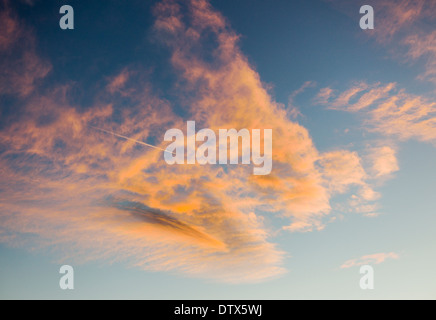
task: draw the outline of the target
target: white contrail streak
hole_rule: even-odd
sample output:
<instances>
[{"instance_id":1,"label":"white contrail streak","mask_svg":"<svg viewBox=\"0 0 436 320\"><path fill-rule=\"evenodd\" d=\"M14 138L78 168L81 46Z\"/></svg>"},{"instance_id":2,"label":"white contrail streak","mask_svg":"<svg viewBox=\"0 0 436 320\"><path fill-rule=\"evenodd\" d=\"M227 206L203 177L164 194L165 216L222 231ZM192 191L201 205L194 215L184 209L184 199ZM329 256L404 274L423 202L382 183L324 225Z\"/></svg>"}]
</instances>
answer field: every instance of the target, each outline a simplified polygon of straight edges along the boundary
<instances>
[{"instance_id":1,"label":"white contrail streak","mask_svg":"<svg viewBox=\"0 0 436 320\"><path fill-rule=\"evenodd\" d=\"M149 147L165 152L169 153L174 155L174 153L161 148L155 146L147 143L130 138L113 132L96 127L92 126L89 126L97 130L110 134L139 144Z\"/></svg>"}]
</instances>

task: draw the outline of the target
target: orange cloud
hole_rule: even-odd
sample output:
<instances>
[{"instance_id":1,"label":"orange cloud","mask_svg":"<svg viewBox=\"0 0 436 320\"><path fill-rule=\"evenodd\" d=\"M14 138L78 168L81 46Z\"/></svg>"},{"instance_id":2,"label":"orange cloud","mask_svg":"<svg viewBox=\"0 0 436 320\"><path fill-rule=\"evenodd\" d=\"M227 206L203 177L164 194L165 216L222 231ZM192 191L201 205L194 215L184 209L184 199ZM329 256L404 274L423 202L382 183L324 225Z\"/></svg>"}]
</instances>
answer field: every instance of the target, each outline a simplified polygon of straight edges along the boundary
<instances>
[{"instance_id":1,"label":"orange cloud","mask_svg":"<svg viewBox=\"0 0 436 320\"><path fill-rule=\"evenodd\" d=\"M389 146L384 146L382 147L378 147L372 148L370 154L368 158L372 164L372 171L377 179L378 178L388 176L395 172L399 170L398 162L396 156L396 150Z\"/></svg>"},{"instance_id":2,"label":"orange cloud","mask_svg":"<svg viewBox=\"0 0 436 320\"><path fill-rule=\"evenodd\" d=\"M0 94L17 94L23 96L27 96L34 90L36 82L47 75L51 69L51 65L37 56L35 42L31 30L23 30L24 26L24 22L17 19L10 8L9 1L3 0L0 4L4 9L0 11L0 68L2 71L0 74Z\"/></svg>"},{"instance_id":3,"label":"orange cloud","mask_svg":"<svg viewBox=\"0 0 436 320\"><path fill-rule=\"evenodd\" d=\"M126 84L130 76L129 71L130 70L124 69L122 72L112 79L110 81L108 85L107 84L107 89L111 94L115 94L114 93L121 90Z\"/></svg>"},{"instance_id":4,"label":"orange cloud","mask_svg":"<svg viewBox=\"0 0 436 320\"><path fill-rule=\"evenodd\" d=\"M328 88L322 88L314 99L314 102L317 104L327 104L330 98L333 94L333 90L332 89L327 87Z\"/></svg>"},{"instance_id":5,"label":"orange cloud","mask_svg":"<svg viewBox=\"0 0 436 320\"><path fill-rule=\"evenodd\" d=\"M387 260L388 259L399 259L399 255L397 253L391 252L389 253L380 253L362 256L362 257L356 259L352 259L347 261L342 264L340 268L343 269L358 266L364 265L379 264Z\"/></svg>"},{"instance_id":6,"label":"orange cloud","mask_svg":"<svg viewBox=\"0 0 436 320\"><path fill-rule=\"evenodd\" d=\"M378 208L377 204L372 203L380 197L380 194L373 190L373 189L367 181L372 178L367 173L363 166L362 161L357 153L342 150L325 153L319 161L324 168L324 174L328 179L330 192L343 194L349 191L353 186L355 191L348 200L347 208L342 208L341 211L349 213L353 212L367 215L375 213Z\"/></svg>"},{"instance_id":7,"label":"orange cloud","mask_svg":"<svg viewBox=\"0 0 436 320\"><path fill-rule=\"evenodd\" d=\"M365 122L369 130L378 132L388 136L394 136L401 140L415 139L432 143L436 143L436 104L429 99L421 96L406 93L404 89L399 90L395 89L396 83L384 84L377 83L372 85L360 84L353 86L337 97L331 96L326 105L330 108L352 112L359 112L366 115Z\"/></svg>"},{"instance_id":8,"label":"orange cloud","mask_svg":"<svg viewBox=\"0 0 436 320\"><path fill-rule=\"evenodd\" d=\"M428 80L436 83L436 31L431 32L433 33L426 34L422 32L418 35L419 34L414 34L409 36L404 39L404 44L408 46L407 56L414 60L422 58L426 60L426 69L424 73L419 76L419 79L424 80Z\"/></svg>"},{"instance_id":9,"label":"orange cloud","mask_svg":"<svg viewBox=\"0 0 436 320\"><path fill-rule=\"evenodd\" d=\"M339 180L334 172L322 167L323 162L317 162L325 156L318 153L307 130L298 124L289 120L281 106L273 101L262 84L257 74L237 46L238 36L226 28L224 19L215 12L205 12L211 10L209 4L194 5L191 14L196 16L200 6L202 8L201 19L194 20L196 26L200 24L199 31L205 30L210 32L204 34L180 22L178 7L175 3L167 1L164 6L159 7L158 23L154 26L164 39L175 39L170 44L173 49L172 62L188 83L187 90L195 96L190 103L189 111L202 125L213 129L224 128L273 128L276 137L273 141L273 156L274 164L272 174L268 177L251 177L246 185L245 189L252 187L262 193L262 207L291 218L295 223L289 230L297 230L296 225L309 226L306 230L319 229L323 227L321 219L331 211L329 201L331 196L346 189L345 187L334 190L328 187L330 181ZM202 52L207 49L202 46L211 32L216 35L217 45L213 53L214 61L208 62L202 58ZM312 83L307 83L300 89L303 90ZM178 22L168 27L173 20ZM351 172L359 176L358 172ZM203 1L194 1L197 4ZM163 17L169 17L168 21Z\"/></svg>"},{"instance_id":10,"label":"orange cloud","mask_svg":"<svg viewBox=\"0 0 436 320\"><path fill-rule=\"evenodd\" d=\"M18 20L12 16L12 12L9 8L9 3L6 1L2 1L1 5L2 5L3 9L0 13L0 50L4 50L10 47L21 35L21 30Z\"/></svg>"},{"instance_id":11,"label":"orange cloud","mask_svg":"<svg viewBox=\"0 0 436 320\"><path fill-rule=\"evenodd\" d=\"M401 0L393 2L386 0L376 2L375 7L377 15L377 23L376 34L380 41L385 41L392 38L396 34L401 31L403 31L419 20L424 16L431 16L432 12L436 12L436 6L431 1L421 0Z\"/></svg>"},{"instance_id":12,"label":"orange cloud","mask_svg":"<svg viewBox=\"0 0 436 320\"><path fill-rule=\"evenodd\" d=\"M332 89L328 88L321 89L318 95L325 95L325 92L329 92L329 96L327 96L322 100L323 104L327 104L332 109L339 109L337 110L345 109L348 111L358 111L368 107L378 100L388 97L390 92L395 88L395 83L391 83L381 87L380 82L370 86L364 82L356 84L349 89L340 94L335 100L328 104L328 100L333 96ZM352 100L357 99L357 102Z\"/></svg>"},{"instance_id":13,"label":"orange cloud","mask_svg":"<svg viewBox=\"0 0 436 320\"><path fill-rule=\"evenodd\" d=\"M366 173L361 164L360 158L356 152L352 152L341 150L324 154L320 161L325 170L325 175L329 178L330 185L330 189L341 193L345 192L346 188L352 185L365 185L364 181L366 178Z\"/></svg>"},{"instance_id":14,"label":"orange cloud","mask_svg":"<svg viewBox=\"0 0 436 320\"><path fill-rule=\"evenodd\" d=\"M436 3L433 1L420 0L416 1L406 0L402 0L398 2L385 1L381 2L382 14L383 19L378 19L381 25L377 32L377 39L384 43L388 38L391 40L397 40L397 42L407 47L405 55L409 60L416 60L421 59L426 61L425 71L417 77L418 79L431 81L436 83L436 32L431 28L427 27L435 24L436 12Z\"/></svg>"},{"instance_id":15,"label":"orange cloud","mask_svg":"<svg viewBox=\"0 0 436 320\"><path fill-rule=\"evenodd\" d=\"M26 97L23 114L20 120L9 124L0 133L0 181L9 186L1 192L0 240L11 244L53 249L63 254L62 258L74 258L85 262L89 260L127 261L132 265L148 270L180 272L194 276L230 282L255 282L278 276L286 271L282 266L285 253L273 242L269 219L280 218L285 230L302 232L323 229L325 224L324 218L331 213L330 199L355 187L361 206L376 199L376 194L367 183L368 178L357 153L344 150L321 153L317 150L307 129L289 119L283 106L272 100L257 73L240 50L237 43L238 37L228 26L224 18L204 0L193 0L187 3L165 0L155 6L154 33L170 49L172 65L179 77L178 89L187 119L177 116L169 102L156 96L148 83L127 67L108 81L92 107L85 108L73 105L68 99L69 86L56 86L43 95L32 89L0 91ZM185 128L186 120L195 120L199 128L273 129L273 170L270 176L253 176L251 166L166 165L161 151L145 147L92 128L99 127L139 141L150 142L164 149L163 135L168 128ZM386 90L378 90L372 93L380 100ZM24 82L34 89L36 77ZM33 58L37 65L43 60L34 53ZM216 46L212 48L208 42L212 37Z\"/></svg>"}]
</instances>

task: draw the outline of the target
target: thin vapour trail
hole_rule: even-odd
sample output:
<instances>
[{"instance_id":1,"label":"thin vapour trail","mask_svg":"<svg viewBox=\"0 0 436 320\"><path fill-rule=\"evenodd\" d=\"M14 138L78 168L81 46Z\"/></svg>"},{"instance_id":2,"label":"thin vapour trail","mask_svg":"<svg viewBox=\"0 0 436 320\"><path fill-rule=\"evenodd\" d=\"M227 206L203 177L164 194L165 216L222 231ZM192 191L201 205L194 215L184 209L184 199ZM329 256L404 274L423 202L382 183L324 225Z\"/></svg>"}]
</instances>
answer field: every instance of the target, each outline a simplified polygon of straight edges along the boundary
<instances>
[{"instance_id":1,"label":"thin vapour trail","mask_svg":"<svg viewBox=\"0 0 436 320\"><path fill-rule=\"evenodd\" d=\"M95 129L106 133L111 134L118 137L143 145L149 147L165 152L172 154L174 154L174 153L158 147L144 142L143 141L139 141L110 131L96 127L92 126L90 126L90 127Z\"/></svg>"}]
</instances>

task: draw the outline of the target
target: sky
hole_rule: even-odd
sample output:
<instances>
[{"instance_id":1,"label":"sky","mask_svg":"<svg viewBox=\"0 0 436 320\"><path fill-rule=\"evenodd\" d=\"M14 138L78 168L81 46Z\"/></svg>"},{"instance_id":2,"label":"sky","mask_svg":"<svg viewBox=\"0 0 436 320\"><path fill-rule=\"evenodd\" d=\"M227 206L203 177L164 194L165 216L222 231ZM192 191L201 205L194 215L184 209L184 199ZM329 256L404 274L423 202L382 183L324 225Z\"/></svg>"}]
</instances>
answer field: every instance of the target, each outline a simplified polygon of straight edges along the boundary
<instances>
[{"instance_id":1,"label":"sky","mask_svg":"<svg viewBox=\"0 0 436 320\"><path fill-rule=\"evenodd\" d=\"M436 203L434 197L436 147L436 1L430 0L296 0L220 0L104 1L0 0L0 299L436 299ZM252 174L255 164L168 164L163 157L170 142L163 138L169 129L179 129L186 135L187 121L195 121L197 130L209 129L218 134L220 129L272 130L272 171L265 175ZM71 265L74 270L74 290L62 290L59 285L61 265ZM74 29L61 30L59 8L65 4L74 8ZM365 4L374 8L374 29L360 29L360 9ZM374 270L374 289L362 290L360 267L369 264ZM188 138L178 145L187 148Z\"/></svg>"}]
</instances>

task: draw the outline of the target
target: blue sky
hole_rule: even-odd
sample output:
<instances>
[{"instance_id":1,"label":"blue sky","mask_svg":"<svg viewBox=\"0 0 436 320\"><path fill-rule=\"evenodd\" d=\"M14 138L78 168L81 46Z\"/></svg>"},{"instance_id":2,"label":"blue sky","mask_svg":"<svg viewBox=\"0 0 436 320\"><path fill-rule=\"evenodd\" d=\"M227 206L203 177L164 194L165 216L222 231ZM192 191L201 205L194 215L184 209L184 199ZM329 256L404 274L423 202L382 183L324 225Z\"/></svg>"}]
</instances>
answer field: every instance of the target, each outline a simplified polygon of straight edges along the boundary
<instances>
[{"instance_id":1,"label":"blue sky","mask_svg":"<svg viewBox=\"0 0 436 320\"><path fill-rule=\"evenodd\" d=\"M435 299L436 281L433 274L436 262L434 182L436 178L436 106L435 101L436 57L435 4L431 1L304 1L222 0L162 1L98 2L64 1L75 9L75 30L60 30L59 1L1 1L0 46L1 63L0 90L0 298L29 299ZM159 151L94 130L94 126L165 148L164 131L173 128L185 129L188 120L196 120L199 128L273 129L273 172L267 177L253 176L251 168L240 166L168 166ZM59 289L59 267L65 263L75 267L75 290ZM364 30L359 28L359 7L364 4L374 5L375 30ZM362 290L359 286L359 265L373 265L375 290Z\"/></svg>"}]
</instances>

